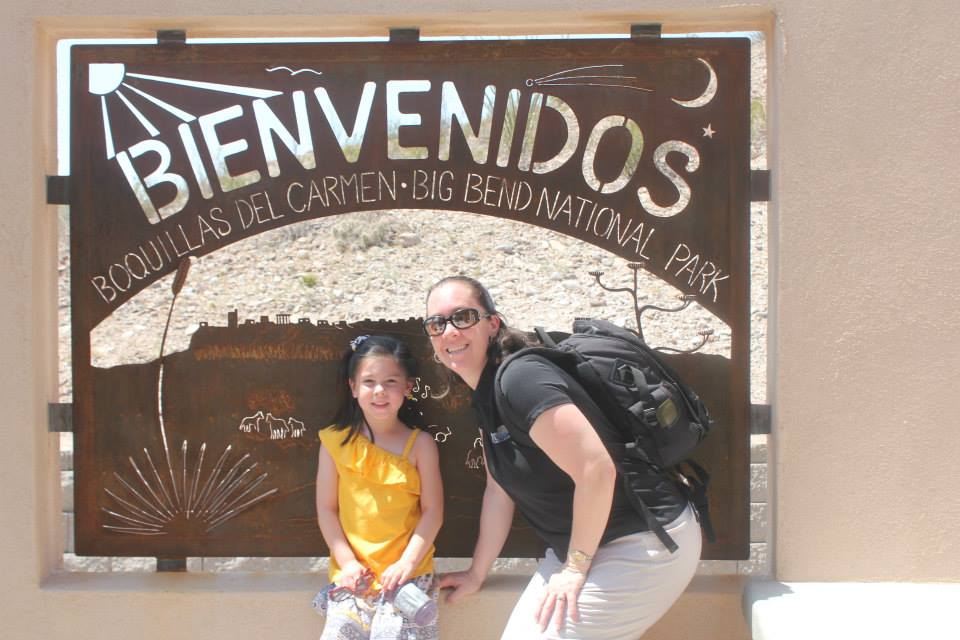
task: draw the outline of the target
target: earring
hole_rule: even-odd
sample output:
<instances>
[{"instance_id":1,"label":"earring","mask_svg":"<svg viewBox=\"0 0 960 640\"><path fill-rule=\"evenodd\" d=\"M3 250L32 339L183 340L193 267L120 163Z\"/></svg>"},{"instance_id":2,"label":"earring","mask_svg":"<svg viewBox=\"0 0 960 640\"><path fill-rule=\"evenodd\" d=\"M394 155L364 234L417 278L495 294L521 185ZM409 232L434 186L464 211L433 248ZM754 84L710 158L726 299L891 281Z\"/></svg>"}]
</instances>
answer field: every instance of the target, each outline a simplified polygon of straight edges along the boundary
<instances>
[{"instance_id":1,"label":"earring","mask_svg":"<svg viewBox=\"0 0 960 640\"><path fill-rule=\"evenodd\" d=\"M435 363L440 364L441 364L441 362L436 352L434 352L432 357Z\"/></svg>"}]
</instances>

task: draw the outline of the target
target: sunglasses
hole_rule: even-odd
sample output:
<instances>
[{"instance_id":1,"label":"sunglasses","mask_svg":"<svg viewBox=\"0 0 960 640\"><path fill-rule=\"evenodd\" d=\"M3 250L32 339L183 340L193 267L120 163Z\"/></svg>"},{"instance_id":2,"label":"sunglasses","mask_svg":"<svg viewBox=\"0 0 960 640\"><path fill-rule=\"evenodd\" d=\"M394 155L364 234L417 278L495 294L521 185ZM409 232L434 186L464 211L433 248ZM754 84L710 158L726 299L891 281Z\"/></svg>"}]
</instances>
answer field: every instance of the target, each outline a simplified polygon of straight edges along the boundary
<instances>
[{"instance_id":1,"label":"sunglasses","mask_svg":"<svg viewBox=\"0 0 960 640\"><path fill-rule=\"evenodd\" d=\"M340 602L352 596L363 596L368 593L372 584L374 577L372 570L366 569L357 582L355 589L352 590L345 586L332 586L329 592L330 599L336 602Z\"/></svg>"},{"instance_id":2,"label":"sunglasses","mask_svg":"<svg viewBox=\"0 0 960 640\"><path fill-rule=\"evenodd\" d=\"M428 317L423 321L423 330L428 336L435 337L442 335L446 328L448 322L458 329L467 329L477 324L482 318L486 318L494 315L489 313L482 313L476 309L472 308L463 308L455 311L448 316L437 315Z\"/></svg>"}]
</instances>

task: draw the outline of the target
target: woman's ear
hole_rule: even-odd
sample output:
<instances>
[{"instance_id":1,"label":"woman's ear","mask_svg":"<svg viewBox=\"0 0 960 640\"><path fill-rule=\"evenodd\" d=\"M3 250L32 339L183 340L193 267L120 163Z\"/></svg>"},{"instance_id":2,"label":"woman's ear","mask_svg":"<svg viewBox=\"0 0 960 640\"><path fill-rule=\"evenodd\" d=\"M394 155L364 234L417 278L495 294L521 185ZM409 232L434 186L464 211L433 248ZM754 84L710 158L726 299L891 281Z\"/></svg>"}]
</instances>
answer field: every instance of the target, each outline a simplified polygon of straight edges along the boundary
<instances>
[{"instance_id":1,"label":"woman's ear","mask_svg":"<svg viewBox=\"0 0 960 640\"><path fill-rule=\"evenodd\" d=\"M350 389L352 397L356 399L357 398L357 394L354 381L353 379L348 379L348 382Z\"/></svg>"},{"instance_id":2,"label":"woman's ear","mask_svg":"<svg viewBox=\"0 0 960 640\"><path fill-rule=\"evenodd\" d=\"M502 321L499 315L496 314L489 316L492 331L491 336L495 336L500 329Z\"/></svg>"}]
</instances>

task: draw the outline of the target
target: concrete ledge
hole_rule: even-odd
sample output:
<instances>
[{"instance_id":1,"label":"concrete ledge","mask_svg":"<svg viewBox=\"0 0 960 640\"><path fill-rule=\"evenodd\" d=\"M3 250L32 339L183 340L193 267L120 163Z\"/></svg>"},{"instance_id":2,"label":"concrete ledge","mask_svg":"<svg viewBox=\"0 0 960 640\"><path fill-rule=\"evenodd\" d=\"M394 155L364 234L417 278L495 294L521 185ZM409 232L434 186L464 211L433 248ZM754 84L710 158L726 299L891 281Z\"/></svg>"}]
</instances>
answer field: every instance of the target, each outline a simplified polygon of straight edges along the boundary
<instances>
[{"instance_id":1,"label":"concrete ledge","mask_svg":"<svg viewBox=\"0 0 960 640\"><path fill-rule=\"evenodd\" d=\"M853 638L888 639L951 637L957 630L957 606L960 602L960 583L790 583L770 581L751 581L744 590L743 609L754 640L849 640Z\"/></svg>"},{"instance_id":2,"label":"concrete ledge","mask_svg":"<svg viewBox=\"0 0 960 640\"><path fill-rule=\"evenodd\" d=\"M225 573L115 574L107 573L64 573L50 576L40 585L39 596L32 599L30 605L46 611L58 611L57 616L45 616L33 629L34 637L120 639L133 636L147 640L242 638L273 637L280 619L286 638L317 638L322 628L322 619L313 612L309 602L325 580L325 573ZM529 577L504 575L489 577L482 591L464 602L452 606L441 603L439 637L481 640L498 638L520 593L528 581Z\"/></svg>"},{"instance_id":3,"label":"concrete ledge","mask_svg":"<svg viewBox=\"0 0 960 640\"><path fill-rule=\"evenodd\" d=\"M746 576L728 575L724 576L695 576L685 592L669 611L643 635L643 640L746 640L750 637L748 629L738 604L746 581Z\"/></svg>"},{"instance_id":4,"label":"concrete ledge","mask_svg":"<svg viewBox=\"0 0 960 640\"><path fill-rule=\"evenodd\" d=\"M24 605L33 612L32 637L73 638L96 638L100 640L127 640L132 635L145 640L220 640L225 637L254 638L275 636L279 619L287 638L318 637L323 621L310 608L310 599L325 580L322 574L242 573L119 574L69 573L51 575ZM745 578L741 576L697 576L677 603L645 636L643 640L745 640L750 637L739 606ZM497 640L528 577L518 575L496 575L489 578L481 592L457 605L441 604L439 637ZM40 614L56 610L57 615Z\"/></svg>"},{"instance_id":5,"label":"concrete ledge","mask_svg":"<svg viewBox=\"0 0 960 640\"><path fill-rule=\"evenodd\" d=\"M271 592L305 593L318 590L324 583L327 574L234 572L228 573L176 573L96 573L66 572L51 575L40 584L41 590L53 593L64 592L92 592L109 593L118 592L141 593L147 595L176 591L188 593L230 593L245 594Z\"/></svg>"}]
</instances>

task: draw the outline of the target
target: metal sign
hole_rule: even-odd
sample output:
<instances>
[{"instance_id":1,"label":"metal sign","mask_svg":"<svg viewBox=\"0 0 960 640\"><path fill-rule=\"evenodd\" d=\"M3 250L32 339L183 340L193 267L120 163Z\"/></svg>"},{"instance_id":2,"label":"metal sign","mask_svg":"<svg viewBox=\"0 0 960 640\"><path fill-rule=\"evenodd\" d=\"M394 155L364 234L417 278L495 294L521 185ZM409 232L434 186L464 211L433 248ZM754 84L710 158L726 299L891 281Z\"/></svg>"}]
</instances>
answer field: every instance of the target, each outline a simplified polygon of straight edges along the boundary
<instances>
[{"instance_id":1,"label":"metal sign","mask_svg":"<svg viewBox=\"0 0 960 640\"><path fill-rule=\"evenodd\" d=\"M121 305L184 262L258 233L304 220L364 210L424 209L474 212L535 225L581 239L633 262L689 294L731 328L731 357L691 355L675 358L678 367L709 403L720 425L701 456L714 474L713 502L719 541L706 547L705 558L745 557L748 545L749 191L749 42L743 39L422 42L418 43L76 46L72 52L71 227L77 552L98 555L319 555L324 553L312 502L318 428L332 412L333 359L353 336L375 330L401 335L426 359L430 347L411 321L387 321L371 326L307 323L281 316L248 323L234 316L219 326L203 325L188 349L151 363L102 369L91 366L89 332ZM424 417L440 445L447 499L447 519L438 541L439 555L470 555L484 474L466 396L436 400L423 395ZM540 547L519 523L505 555L533 555Z\"/></svg>"}]
</instances>

